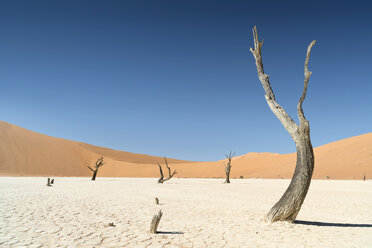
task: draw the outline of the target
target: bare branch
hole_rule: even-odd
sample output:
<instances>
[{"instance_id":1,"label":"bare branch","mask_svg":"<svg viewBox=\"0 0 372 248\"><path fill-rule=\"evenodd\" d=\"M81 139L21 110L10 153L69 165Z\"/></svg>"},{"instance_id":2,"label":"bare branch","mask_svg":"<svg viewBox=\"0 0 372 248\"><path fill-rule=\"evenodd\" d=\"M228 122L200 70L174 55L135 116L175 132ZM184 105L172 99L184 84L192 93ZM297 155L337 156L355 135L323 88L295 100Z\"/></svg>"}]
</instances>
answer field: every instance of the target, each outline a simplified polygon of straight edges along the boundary
<instances>
[{"instance_id":1,"label":"bare branch","mask_svg":"<svg viewBox=\"0 0 372 248\"><path fill-rule=\"evenodd\" d=\"M87 166L90 170L94 172L96 170L93 169L89 166Z\"/></svg>"},{"instance_id":2,"label":"bare branch","mask_svg":"<svg viewBox=\"0 0 372 248\"><path fill-rule=\"evenodd\" d=\"M165 163L167 168L169 168L168 165L167 158L164 156Z\"/></svg>"},{"instance_id":3,"label":"bare branch","mask_svg":"<svg viewBox=\"0 0 372 248\"><path fill-rule=\"evenodd\" d=\"M307 49L307 53L305 61L304 70L305 79L304 80L304 87L302 95L299 100L298 104L297 105L297 111L298 117L300 121L300 125L304 123L306 120L306 119L303 112L302 105L302 104L305 99L307 91L308 86L308 82L312 72L308 70L308 64L310 56L310 53L313 46L316 42L315 40L311 42Z\"/></svg>"},{"instance_id":4,"label":"bare branch","mask_svg":"<svg viewBox=\"0 0 372 248\"><path fill-rule=\"evenodd\" d=\"M231 161L234 156L235 156L235 151L233 154L232 151L231 151L227 154L226 152L225 155L229 162L230 161Z\"/></svg>"},{"instance_id":5,"label":"bare branch","mask_svg":"<svg viewBox=\"0 0 372 248\"><path fill-rule=\"evenodd\" d=\"M253 29L254 45L254 49L250 48L250 50L255 58L257 70L258 77L265 91L265 98L270 108L282 124L293 138L298 127L298 125L294 121L287 113L277 102L269 81L269 76L264 73L263 63L261 53L261 49L263 41L259 42L258 37L256 25Z\"/></svg>"},{"instance_id":6,"label":"bare branch","mask_svg":"<svg viewBox=\"0 0 372 248\"><path fill-rule=\"evenodd\" d=\"M95 164L95 167L98 168L104 165L106 163L103 162L103 158L101 155L100 159L99 157Z\"/></svg>"},{"instance_id":7,"label":"bare branch","mask_svg":"<svg viewBox=\"0 0 372 248\"><path fill-rule=\"evenodd\" d=\"M164 178L163 172L160 164L158 164L160 172L160 178L158 179L158 183L162 183L169 180L176 174L177 174L177 172L175 169L172 173L171 170L171 169L168 165L168 163L166 157L164 157L166 168L167 166L168 172L168 178Z\"/></svg>"},{"instance_id":8,"label":"bare branch","mask_svg":"<svg viewBox=\"0 0 372 248\"><path fill-rule=\"evenodd\" d=\"M168 180L171 178L177 173L175 169L172 174L170 167L169 168L168 163L166 157L164 157L166 166L167 167L169 176Z\"/></svg>"}]
</instances>

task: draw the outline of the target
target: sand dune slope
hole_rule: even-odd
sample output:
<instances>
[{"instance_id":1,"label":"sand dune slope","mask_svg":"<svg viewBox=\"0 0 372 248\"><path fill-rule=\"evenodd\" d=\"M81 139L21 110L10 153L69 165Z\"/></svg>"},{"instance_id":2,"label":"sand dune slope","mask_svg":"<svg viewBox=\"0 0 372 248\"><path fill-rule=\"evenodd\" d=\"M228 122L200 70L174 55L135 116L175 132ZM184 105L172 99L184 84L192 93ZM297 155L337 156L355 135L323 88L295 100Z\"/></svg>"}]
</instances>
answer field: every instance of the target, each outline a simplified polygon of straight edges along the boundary
<instances>
[{"instance_id":1,"label":"sand dune slope","mask_svg":"<svg viewBox=\"0 0 372 248\"><path fill-rule=\"evenodd\" d=\"M52 137L38 133L4 122L0 121L0 175L17 176L87 176L92 175L87 166L93 164L99 156L103 155L107 164L101 168L100 176L119 176L123 174L116 175L118 163L122 166L124 170L129 169L133 166L137 166L141 169L143 164L155 164L163 161L163 158L159 157L114 150L106 148L95 146L80 142L73 141ZM173 163L188 162L169 158L169 162ZM127 175L132 175L130 171Z\"/></svg>"},{"instance_id":2,"label":"sand dune slope","mask_svg":"<svg viewBox=\"0 0 372 248\"><path fill-rule=\"evenodd\" d=\"M313 178L320 179L330 178L333 179L362 179L365 172L367 178L372 178L372 133L368 133L363 135L353 137L324 145L314 149L315 157L315 166ZM240 176L247 177L272 178L291 178L293 174L296 162L296 153L287 154L253 153L248 154L237 157L233 160L231 172L231 176L239 178ZM223 177L223 163L225 160L215 162L197 163L189 165L180 164L175 166L180 172L179 175L197 175L200 177Z\"/></svg>"},{"instance_id":3,"label":"sand dune slope","mask_svg":"<svg viewBox=\"0 0 372 248\"><path fill-rule=\"evenodd\" d=\"M103 155L107 164L100 169L99 176L106 177L157 177L159 173L156 164L163 161L164 158L115 150L91 145L85 143L56 138L41 134L4 122L0 122L0 176L90 176L91 172L87 169L87 165L92 164L99 156ZM357 136L331 143L315 148L315 165L314 178L349 179L361 179L365 173L367 178L372 178L372 132L363 135ZM254 153L250 153L234 158L231 177L289 178L293 175L296 159L296 154ZM193 162L173 159L169 159L169 163L178 171L177 177L224 177L223 164L224 160L209 162Z\"/></svg>"}]
</instances>

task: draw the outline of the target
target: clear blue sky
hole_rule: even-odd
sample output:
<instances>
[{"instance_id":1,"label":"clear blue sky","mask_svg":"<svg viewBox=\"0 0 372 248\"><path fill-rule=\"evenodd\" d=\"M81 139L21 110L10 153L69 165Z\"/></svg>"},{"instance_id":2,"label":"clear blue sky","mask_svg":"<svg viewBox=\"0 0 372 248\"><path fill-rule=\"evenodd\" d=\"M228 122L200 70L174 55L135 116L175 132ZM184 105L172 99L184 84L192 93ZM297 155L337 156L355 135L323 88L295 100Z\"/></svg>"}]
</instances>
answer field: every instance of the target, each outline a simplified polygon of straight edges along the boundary
<instances>
[{"instance_id":1,"label":"clear blue sky","mask_svg":"<svg viewBox=\"0 0 372 248\"><path fill-rule=\"evenodd\" d=\"M347 4L341 1L336 4L313 1L303 4L298 1L176 1L0 1L0 119L44 134L132 152L201 161L222 159L225 152L233 150L239 155L250 152L269 152L286 153L295 152L293 141L267 106L262 87L257 77L254 60L248 48L253 45L251 28L257 24L260 39L264 37L263 54L265 72L270 75L272 86L278 101L296 121L296 105L303 88L303 67L307 45L313 40L317 40L310 57L309 70L313 71L309 84L308 94L303 106L306 116L310 122L313 145L317 146L341 139L370 132L372 128L372 63L372 7L365 2L351 1Z\"/></svg>"}]
</instances>

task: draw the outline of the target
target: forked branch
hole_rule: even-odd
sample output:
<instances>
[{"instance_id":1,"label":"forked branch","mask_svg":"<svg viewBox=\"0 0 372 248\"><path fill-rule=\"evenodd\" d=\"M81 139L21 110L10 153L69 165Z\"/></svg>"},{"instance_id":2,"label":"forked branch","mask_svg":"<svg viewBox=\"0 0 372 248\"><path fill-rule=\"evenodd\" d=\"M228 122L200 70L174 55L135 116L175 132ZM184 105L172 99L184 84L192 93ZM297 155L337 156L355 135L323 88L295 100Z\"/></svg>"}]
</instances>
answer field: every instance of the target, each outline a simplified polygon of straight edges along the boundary
<instances>
[{"instance_id":1,"label":"forked branch","mask_svg":"<svg viewBox=\"0 0 372 248\"><path fill-rule=\"evenodd\" d=\"M175 169L172 173L170 168L170 166L169 168L168 163L166 157L164 157L165 163L168 170L168 180L174 176L177 172Z\"/></svg>"},{"instance_id":2,"label":"forked branch","mask_svg":"<svg viewBox=\"0 0 372 248\"><path fill-rule=\"evenodd\" d=\"M168 178L164 178L163 172L160 164L158 164L160 172L160 178L158 179L158 183L162 183L169 180L176 174L177 174L177 172L175 169L172 173L170 166L169 168L168 163L166 157L164 157L165 163L168 170Z\"/></svg>"},{"instance_id":3,"label":"forked branch","mask_svg":"<svg viewBox=\"0 0 372 248\"><path fill-rule=\"evenodd\" d=\"M98 168L104 165L106 163L103 162L103 158L101 155L100 159L99 157L95 164L95 167Z\"/></svg>"},{"instance_id":4,"label":"forked branch","mask_svg":"<svg viewBox=\"0 0 372 248\"><path fill-rule=\"evenodd\" d=\"M313 46L316 42L315 40L311 42L307 49L307 53L305 61L304 70L305 79L304 80L304 87L302 95L299 100L298 104L297 105L297 112L300 123L301 126L306 120L306 119L303 112L302 105L302 104L305 99L307 91L308 86L308 82L312 72L308 70L308 64L310 56L310 53Z\"/></svg>"},{"instance_id":5,"label":"forked branch","mask_svg":"<svg viewBox=\"0 0 372 248\"><path fill-rule=\"evenodd\" d=\"M264 73L263 63L261 53L261 48L263 44L263 41L259 42L256 25L253 29L254 45L254 49L250 47L250 51L251 51L255 59L257 70L258 77L265 91L265 97L268 104L270 108L282 124L292 137L294 136L298 126L294 121L287 113L277 102L269 81L269 76Z\"/></svg>"},{"instance_id":6,"label":"forked branch","mask_svg":"<svg viewBox=\"0 0 372 248\"><path fill-rule=\"evenodd\" d=\"M100 157L99 157L95 163L94 168L95 169L91 168L93 167L87 166L93 173L92 179L90 180L95 180L96 177L98 172L98 169L104 165L105 164L102 156Z\"/></svg>"}]
</instances>

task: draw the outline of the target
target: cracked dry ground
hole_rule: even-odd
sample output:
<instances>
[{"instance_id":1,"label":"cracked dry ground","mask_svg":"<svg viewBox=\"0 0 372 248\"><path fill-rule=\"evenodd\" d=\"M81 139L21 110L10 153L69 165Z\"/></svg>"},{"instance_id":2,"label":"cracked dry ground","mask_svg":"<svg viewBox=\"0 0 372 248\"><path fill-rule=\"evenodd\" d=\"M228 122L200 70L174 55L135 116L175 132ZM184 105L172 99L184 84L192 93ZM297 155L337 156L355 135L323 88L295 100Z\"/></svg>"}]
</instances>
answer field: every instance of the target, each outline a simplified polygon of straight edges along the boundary
<instances>
[{"instance_id":1,"label":"cracked dry ground","mask_svg":"<svg viewBox=\"0 0 372 248\"><path fill-rule=\"evenodd\" d=\"M223 183L224 179L183 179L175 178L162 185L157 184L155 178L99 178L94 182L87 178L56 178L54 187L46 187L46 178L18 178L2 177L0 181L0 247L152 247L273 247L372 247L372 181L348 181L314 180L298 218L304 222L300 224L276 223L272 224L264 221L263 217L284 191L290 180L233 179L230 185ZM164 212L158 229L161 233L155 234L149 233L151 219L160 209ZM160 205L155 205L155 197L159 197ZM115 226L109 226L112 221Z\"/></svg>"}]
</instances>

